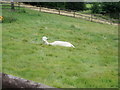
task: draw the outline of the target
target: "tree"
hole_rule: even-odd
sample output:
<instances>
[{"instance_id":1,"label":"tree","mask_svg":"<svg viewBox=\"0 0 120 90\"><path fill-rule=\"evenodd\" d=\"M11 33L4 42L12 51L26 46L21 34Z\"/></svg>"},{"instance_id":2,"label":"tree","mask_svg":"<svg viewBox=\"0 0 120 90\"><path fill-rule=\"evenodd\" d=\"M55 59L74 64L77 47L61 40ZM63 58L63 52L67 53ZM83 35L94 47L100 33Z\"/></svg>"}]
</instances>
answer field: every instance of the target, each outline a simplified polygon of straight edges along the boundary
<instances>
[{"instance_id":1,"label":"tree","mask_svg":"<svg viewBox=\"0 0 120 90\"><path fill-rule=\"evenodd\" d=\"M85 8L85 3L83 2L66 2L66 6L65 4L66 9L74 10L81 11L79 10L84 10Z\"/></svg>"},{"instance_id":2,"label":"tree","mask_svg":"<svg viewBox=\"0 0 120 90\"><path fill-rule=\"evenodd\" d=\"M85 8L85 3L83 2L30 2L29 4L37 6L38 5L39 5L50 8L56 8L67 9L80 11L78 10L84 10ZM27 4L26 1L25 3Z\"/></svg>"},{"instance_id":3,"label":"tree","mask_svg":"<svg viewBox=\"0 0 120 90\"><path fill-rule=\"evenodd\" d=\"M120 2L103 2L101 5L102 11L106 11L104 12L109 13L110 17L118 19L119 18L120 6Z\"/></svg>"},{"instance_id":4,"label":"tree","mask_svg":"<svg viewBox=\"0 0 120 90\"><path fill-rule=\"evenodd\" d=\"M120 12L120 2L103 2L102 5L102 10L107 12L108 13L113 13Z\"/></svg>"},{"instance_id":5,"label":"tree","mask_svg":"<svg viewBox=\"0 0 120 90\"><path fill-rule=\"evenodd\" d=\"M93 4L93 5L91 9L91 12L94 13L99 13L103 10L101 10L101 6L100 3L96 2L94 3Z\"/></svg>"}]
</instances>

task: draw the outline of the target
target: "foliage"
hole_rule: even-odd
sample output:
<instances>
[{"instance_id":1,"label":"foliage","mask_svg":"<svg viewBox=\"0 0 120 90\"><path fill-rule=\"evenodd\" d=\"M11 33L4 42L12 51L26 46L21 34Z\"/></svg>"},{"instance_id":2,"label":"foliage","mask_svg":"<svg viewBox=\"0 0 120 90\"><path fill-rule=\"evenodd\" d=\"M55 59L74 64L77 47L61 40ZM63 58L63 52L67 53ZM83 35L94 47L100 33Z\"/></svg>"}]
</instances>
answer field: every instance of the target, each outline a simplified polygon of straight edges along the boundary
<instances>
[{"instance_id":1,"label":"foliage","mask_svg":"<svg viewBox=\"0 0 120 90\"><path fill-rule=\"evenodd\" d=\"M66 9L75 10L79 11L82 10L82 12L85 8L85 6L84 2L67 2L66 5Z\"/></svg>"},{"instance_id":2,"label":"foliage","mask_svg":"<svg viewBox=\"0 0 120 90\"><path fill-rule=\"evenodd\" d=\"M103 12L104 10L105 12L110 14L110 17L118 19L119 18L120 6L120 2L104 2L100 5L103 7L101 7Z\"/></svg>"},{"instance_id":3,"label":"foliage","mask_svg":"<svg viewBox=\"0 0 120 90\"><path fill-rule=\"evenodd\" d=\"M100 14L98 13L105 14L110 14L108 15L112 18L118 19L119 18L120 6L120 2L106 2L98 3L100 2L97 2L93 3L93 5L91 9L93 14L94 13Z\"/></svg>"},{"instance_id":4,"label":"foliage","mask_svg":"<svg viewBox=\"0 0 120 90\"><path fill-rule=\"evenodd\" d=\"M5 23L11 23L16 21L18 19L13 16L5 16L7 15L3 16L4 18L2 22Z\"/></svg>"},{"instance_id":5,"label":"foliage","mask_svg":"<svg viewBox=\"0 0 120 90\"><path fill-rule=\"evenodd\" d=\"M26 13L15 12L11 12L3 9L3 16L10 16L10 14L17 19L15 22L9 23L2 23L3 28L2 33L2 51L3 51L2 55L3 59L2 66L3 72L9 74L38 82L51 86L59 88L114 88L118 88L118 30L117 26L96 23L88 21L81 19L79 19L63 16L58 15L39 12L27 9L25 9ZM57 40L68 41L77 47L75 48L57 47L44 45L41 39L43 36L47 36L49 38L49 42L55 41Z\"/></svg>"},{"instance_id":6,"label":"foliage","mask_svg":"<svg viewBox=\"0 0 120 90\"><path fill-rule=\"evenodd\" d=\"M119 18L120 6L120 2L97 2L89 3L85 2L87 3L83 2L29 2L31 3L25 2L32 5L40 6L40 5L45 7L52 8L68 9L72 10L81 11L91 10L92 13L99 14L104 14L108 15L112 18L118 19Z\"/></svg>"},{"instance_id":7,"label":"foliage","mask_svg":"<svg viewBox=\"0 0 120 90\"><path fill-rule=\"evenodd\" d=\"M84 2L31 2L31 3L29 3L29 4L31 4L31 5L36 5L36 6L39 6L39 5L45 6L45 7L49 7L49 8L61 8L62 9L78 10L79 12L80 10L84 10L85 9L85 3ZM27 4L28 4L28 3Z\"/></svg>"},{"instance_id":8,"label":"foliage","mask_svg":"<svg viewBox=\"0 0 120 90\"><path fill-rule=\"evenodd\" d=\"M105 13L113 13L120 12L120 2L104 2L100 5L102 5L102 10L105 11L107 12Z\"/></svg>"},{"instance_id":9,"label":"foliage","mask_svg":"<svg viewBox=\"0 0 120 90\"><path fill-rule=\"evenodd\" d=\"M93 4L93 5L91 9L92 13L100 13L101 12L101 8L100 3L96 2L94 3Z\"/></svg>"},{"instance_id":10,"label":"foliage","mask_svg":"<svg viewBox=\"0 0 120 90\"><path fill-rule=\"evenodd\" d=\"M87 10L91 10L93 3L92 4L88 3L85 3L86 7L85 12Z\"/></svg>"}]
</instances>

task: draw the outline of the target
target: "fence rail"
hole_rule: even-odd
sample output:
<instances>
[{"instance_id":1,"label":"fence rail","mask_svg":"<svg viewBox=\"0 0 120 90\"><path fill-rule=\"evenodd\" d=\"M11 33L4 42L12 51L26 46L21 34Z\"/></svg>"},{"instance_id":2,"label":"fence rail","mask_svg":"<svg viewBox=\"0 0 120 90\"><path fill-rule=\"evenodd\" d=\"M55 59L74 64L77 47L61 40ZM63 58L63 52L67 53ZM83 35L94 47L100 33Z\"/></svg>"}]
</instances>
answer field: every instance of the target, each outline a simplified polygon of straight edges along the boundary
<instances>
[{"instance_id":1,"label":"fence rail","mask_svg":"<svg viewBox=\"0 0 120 90\"><path fill-rule=\"evenodd\" d=\"M15 7L19 7L20 10L20 7L28 8L39 11L40 12L44 12L56 14L68 16L77 18L81 18L89 21L100 23L104 23L114 25L118 25L118 21L120 20L114 19L112 19L108 18L110 19L104 18L103 19L102 15L88 14L83 14L79 12L72 10L63 9L59 8L54 9L52 8L53 9L45 7L40 5L36 6L33 6L31 5L18 2L14 2L14 5L15 9L19 9ZM4 6L1 8L4 9L6 8L4 7L10 7L11 5L10 4L12 3L8 2L0 2L0 5Z\"/></svg>"}]
</instances>

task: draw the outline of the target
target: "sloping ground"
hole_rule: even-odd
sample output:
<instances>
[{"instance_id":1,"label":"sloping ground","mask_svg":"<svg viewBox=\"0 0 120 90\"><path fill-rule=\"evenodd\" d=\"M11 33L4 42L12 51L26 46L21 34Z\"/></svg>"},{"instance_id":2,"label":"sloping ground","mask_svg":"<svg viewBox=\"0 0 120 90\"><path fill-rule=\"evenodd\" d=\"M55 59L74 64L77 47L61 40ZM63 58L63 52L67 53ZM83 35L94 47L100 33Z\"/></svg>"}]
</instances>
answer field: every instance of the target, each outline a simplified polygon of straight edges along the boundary
<instances>
[{"instance_id":1,"label":"sloping ground","mask_svg":"<svg viewBox=\"0 0 120 90\"><path fill-rule=\"evenodd\" d=\"M3 67L3 72L11 75L42 83L53 87L62 88L67 88L65 87L72 88L118 88L118 39L119 41L118 34L118 27L113 25L102 24L88 21L81 19L73 18L59 15L40 12L26 8L21 11L13 11L4 9L3 12L4 20L2 24L3 27L2 32L3 40L2 38L3 44L3 57L3 62L2 69ZM67 41L73 44L77 48L56 47L44 45L41 39L43 36L47 36L49 39L48 41L50 42L58 40Z\"/></svg>"},{"instance_id":2,"label":"sloping ground","mask_svg":"<svg viewBox=\"0 0 120 90\"><path fill-rule=\"evenodd\" d=\"M87 20L99 23L107 24L118 25L118 23L112 23L112 21L109 21L105 19L100 19L99 17L99 20L96 16L92 16L92 20L91 18L91 15L79 13L71 11L70 13L70 11L60 10L60 12L59 14L59 10L53 9L42 7L38 7L26 4L22 3L19 5L22 7L30 8L37 11L45 12L49 13L58 14L62 15L69 16L77 18L81 18ZM75 15L73 14L76 13ZM4 2L4 1L3 0L3 2ZM16 5L17 5L17 4L16 3Z\"/></svg>"},{"instance_id":3,"label":"sloping ground","mask_svg":"<svg viewBox=\"0 0 120 90\"><path fill-rule=\"evenodd\" d=\"M47 8L43 7L38 7L30 5L24 4L22 3L21 5L22 7L31 8L31 9L43 12L45 12L57 14L68 16L69 16L77 18L83 18L83 19L95 22L100 23L106 24L119 25L117 23L113 23L107 20L103 19L98 19L97 17L93 16L92 15L92 20L90 19L91 17L91 15L86 14L82 14L81 12L81 14L76 12L75 16L74 16L74 12L73 11L69 12L71 11L60 10L60 14L58 10L54 9Z\"/></svg>"}]
</instances>

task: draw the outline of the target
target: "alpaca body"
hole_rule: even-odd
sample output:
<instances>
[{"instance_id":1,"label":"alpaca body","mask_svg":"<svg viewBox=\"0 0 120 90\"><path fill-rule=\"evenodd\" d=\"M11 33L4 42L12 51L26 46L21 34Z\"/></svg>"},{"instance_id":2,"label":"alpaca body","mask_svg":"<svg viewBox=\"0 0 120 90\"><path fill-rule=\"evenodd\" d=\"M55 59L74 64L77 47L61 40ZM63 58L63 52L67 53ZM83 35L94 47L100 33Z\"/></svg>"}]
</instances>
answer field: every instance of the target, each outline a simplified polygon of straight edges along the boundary
<instances>
[{"instance_id":1,"label":"alpaca body","mask_svg":"<svg viewBox=\"0 0 120 90\"><path fill-rule=\"evenodd\" d=\"M42 39L45 43L46 45L59 46L70 47L74 47L75 48L71 43L63 41L55 41L51 43L50 44L47 40L47 37L44 36Z\"/></svg>"},{"instance_id":2,"label":"alpaca body","mask_svg":"<svg viewBox=\"0 0 120 90\"><path fill-rule=\"evenodd\" d=\"M55 41L51 43L48 43L53 46L61 46L70 47L74 47L71 43L63 41Z\"/></svg>"}]
</instances>

